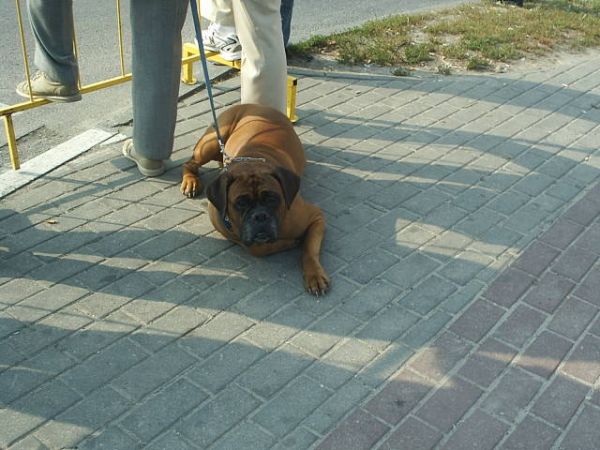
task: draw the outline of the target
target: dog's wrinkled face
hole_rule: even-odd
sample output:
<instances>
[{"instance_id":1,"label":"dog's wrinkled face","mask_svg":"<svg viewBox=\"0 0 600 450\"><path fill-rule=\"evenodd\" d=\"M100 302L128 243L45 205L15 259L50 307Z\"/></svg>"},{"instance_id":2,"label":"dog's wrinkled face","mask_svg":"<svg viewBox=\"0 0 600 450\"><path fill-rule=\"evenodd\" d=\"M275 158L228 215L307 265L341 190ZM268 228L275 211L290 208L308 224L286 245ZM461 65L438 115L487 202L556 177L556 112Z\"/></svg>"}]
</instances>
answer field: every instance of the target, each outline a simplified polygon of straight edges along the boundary
<instances>
[{"instance_id":1,"label":"dog's wrinkled face","mask_svg":"<svg viewBox=\"0 0 600 450\"><path fill-rule=\"evenodd\" d=\"M273 242L277 240L279 226L288 208L299 188L299 177L285 169L273 169L258 163L251 163L254 167L249 171L247 166L240 170L241 164L232 164L228 171L221 174L207 189L207 197L219 212L226 227L229 221L233 232L237 234L242 242L247 246L264 244Z\"/></svg>"}]
</instances>

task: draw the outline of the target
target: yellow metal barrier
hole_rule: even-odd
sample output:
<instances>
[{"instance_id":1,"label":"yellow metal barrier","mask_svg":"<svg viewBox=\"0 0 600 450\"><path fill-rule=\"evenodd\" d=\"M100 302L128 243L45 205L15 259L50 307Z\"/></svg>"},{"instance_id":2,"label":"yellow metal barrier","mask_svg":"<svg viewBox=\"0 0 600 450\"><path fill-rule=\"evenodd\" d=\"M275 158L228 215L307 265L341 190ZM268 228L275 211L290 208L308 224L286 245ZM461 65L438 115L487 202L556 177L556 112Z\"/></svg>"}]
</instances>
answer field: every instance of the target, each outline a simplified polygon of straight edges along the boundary
<instances>
[{"instance_id":1,"label":"yellow metal barrier","mask_svg":"<svg viewBox=\"0 0 600 450\"><path fill-rule=\"evenodd\" d=\"M51 102L47 100L33 97L31 89L31 77L25 40L20 0L15 0L20 38L26 78L28 83L29 99L30 100L0 108L0 114L3 119L6 138L12 167L16 170L20 169L20 163L12 115L18 112L35 108ZM82 95L132 80L132 73L125 73L121 9L120 0L116 0L117 22L118 41L119 45L120 75L112 78L85 85L81 84L81 79L77 80ZM182 81L187 84L194 84L198 81L193 77L193 63L201 58L196 44L185 43L183 47L182 64ZM288 75L287 115L294 123L297 119L295 108L296 104L297 79ZM241 61L225 61L218 53L207 52L206 59L240 70L241 68ZM74 52L77 57L78 51L76 37L73 35Z\"/></svg>"},{"instance_id":2,"label":"yellow metal barrier","mask_svg":"<svg viewBox=\"0 0 600 450\"><path fill-rule=\"evenodd\" d=\"M200 53L198 47L194 44L186 43L183 45L182 66L182 81L187 84L194 84L198 81L194 78L193 63L200 60ZM292 122L296 122L298 118L296 114L296 106L297 78L288 75L287 84L287 116ZM241 71L241 60L229 61L224 59L216 52L206 51L206 59L222 65L228 66Z\"/></svg>"},{"instance_id":3,"label":"yellow metal barrier","mask_svg":"<svg viewBox=\"0 0 600 450\"><path fill-rule=\"evenodd\" d=\"M15 0L24 67L27 83L28 81L29 100L24 102L19 103L0 108L0 114L3 118L6 137L11 163L14 170L20 169L20 163L12 118L12 114L31 109L50 103L48 100L33 97L31 89L31 80L27 49L25 41L23 24L20 0ZM116 77L82 86L81 79L77 79L81 94L93 92L104 88L130 81L133 78L131 73L125 73L123 45L122 24L120 0L116 0L117 22L120 62L120 75ZM73 40L75 55L78 55L77 43L74 35Z\"/></svg>"}]
</instances>

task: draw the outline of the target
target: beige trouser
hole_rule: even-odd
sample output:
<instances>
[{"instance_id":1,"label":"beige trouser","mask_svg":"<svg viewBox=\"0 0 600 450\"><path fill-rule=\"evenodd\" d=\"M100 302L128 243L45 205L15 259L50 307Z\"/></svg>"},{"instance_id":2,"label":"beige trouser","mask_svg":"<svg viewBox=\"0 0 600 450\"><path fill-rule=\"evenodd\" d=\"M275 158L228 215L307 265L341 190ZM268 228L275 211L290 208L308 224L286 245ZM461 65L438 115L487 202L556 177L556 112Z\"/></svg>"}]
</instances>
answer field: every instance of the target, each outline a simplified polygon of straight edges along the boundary
<instances>
[{"instance_id":1,"label":"beige trouser","mask_svg":"<svg viewBox=\"0 0 600 450\"><path fill-rule=\"evenodd\" d=\"M201 0L202 15L211 22L226 26L234 26L242 47L241 92L241 103L255 103L273 107L285 113L286 107L287 65L283 40L280 10L281 0Z\"/></svg>"}]
</instances>

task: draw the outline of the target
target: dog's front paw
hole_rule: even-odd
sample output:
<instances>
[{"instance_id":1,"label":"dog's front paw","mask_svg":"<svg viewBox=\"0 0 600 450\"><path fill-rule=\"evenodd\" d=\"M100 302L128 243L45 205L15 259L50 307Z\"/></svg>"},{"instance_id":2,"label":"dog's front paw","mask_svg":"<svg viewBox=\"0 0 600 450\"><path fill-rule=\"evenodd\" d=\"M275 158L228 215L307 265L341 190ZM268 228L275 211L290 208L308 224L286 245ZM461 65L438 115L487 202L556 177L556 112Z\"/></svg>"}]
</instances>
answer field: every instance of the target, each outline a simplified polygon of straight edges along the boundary
<instances>
[{"instance_id":1,"label":"dog's front paw","mask_svg":"<svg viewBox=\"0 0 600 450\"><path fill-rule=\"evenodd\" d=\"M193 175L184 175L181 185L180 189L183 194L189 198L192 198L201 193L203 188L201 183L198 177Z\"/></svg>"},{"instance_id":2,"label":"dog's front paw","mask_svg":"<svg viewBox=\"0 0 600 450\"><path fill-rule=\"evenodd\" d=\"M328 276L322 267L318 264L310 267L305 267L304 274L304 282L306 290L311 294L316 296L323 295L327 292L330 286L330 280Z\"/></svg>"}]
</instances>

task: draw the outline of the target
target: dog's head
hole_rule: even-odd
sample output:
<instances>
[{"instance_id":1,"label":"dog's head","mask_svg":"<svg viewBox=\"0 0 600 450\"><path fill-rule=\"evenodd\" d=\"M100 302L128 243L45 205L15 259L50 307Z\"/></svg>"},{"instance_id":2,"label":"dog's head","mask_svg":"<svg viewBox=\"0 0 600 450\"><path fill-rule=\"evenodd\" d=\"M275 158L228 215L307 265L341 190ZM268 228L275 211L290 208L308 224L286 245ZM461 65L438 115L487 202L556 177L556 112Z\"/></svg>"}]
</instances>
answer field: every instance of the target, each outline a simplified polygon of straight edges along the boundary
<instances>
[{"instance_id":1,"label":"dog's head","mask_svg":"<svg viewBox=\"0 0 600 450\"><path fill-rule=\"evenodd\" d=\"M290 170L280 167L273 168L267 164L257 162L232 164L227 171L221 173L207 188L207 196L209 200L218 211L224 225L239 236L240 240L247 246L263 244L276 241L279 236L279 226L299 190L300 178Z\"/></svg>"}]
</instances>

